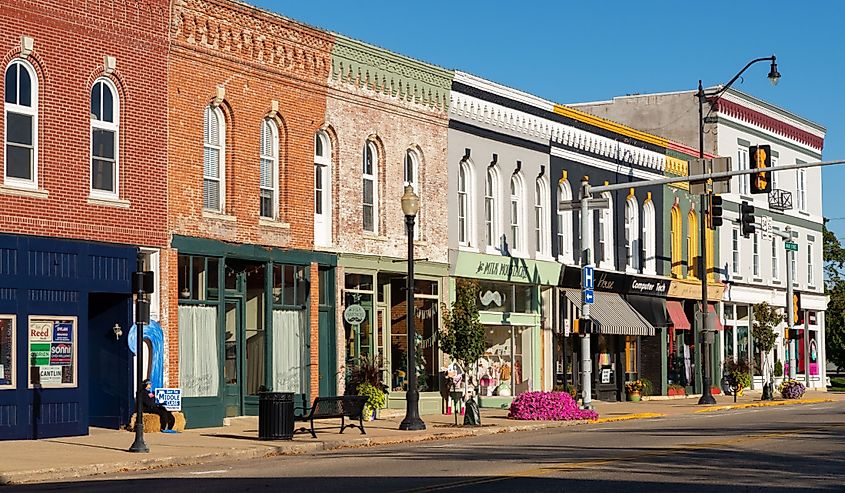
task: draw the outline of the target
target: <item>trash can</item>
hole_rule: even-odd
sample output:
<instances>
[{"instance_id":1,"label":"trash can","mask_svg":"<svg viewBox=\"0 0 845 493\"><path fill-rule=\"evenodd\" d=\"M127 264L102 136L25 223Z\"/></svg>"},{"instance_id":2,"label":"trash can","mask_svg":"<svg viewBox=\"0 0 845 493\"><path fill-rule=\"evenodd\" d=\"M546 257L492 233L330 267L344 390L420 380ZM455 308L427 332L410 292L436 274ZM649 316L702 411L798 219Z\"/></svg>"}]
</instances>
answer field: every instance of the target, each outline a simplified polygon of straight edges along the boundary
<instances>
[{"instance_id":1,"label":"trash can","mask_svg":"<svg viewBox=\"0 0 845 493\"><path fill-rule=\"evenodd\" d=\"M294 393L290 392L261 392L259 395L259 440L274 440L279 439L292 440L294 432Z\"/></svg>"}]
</instances>

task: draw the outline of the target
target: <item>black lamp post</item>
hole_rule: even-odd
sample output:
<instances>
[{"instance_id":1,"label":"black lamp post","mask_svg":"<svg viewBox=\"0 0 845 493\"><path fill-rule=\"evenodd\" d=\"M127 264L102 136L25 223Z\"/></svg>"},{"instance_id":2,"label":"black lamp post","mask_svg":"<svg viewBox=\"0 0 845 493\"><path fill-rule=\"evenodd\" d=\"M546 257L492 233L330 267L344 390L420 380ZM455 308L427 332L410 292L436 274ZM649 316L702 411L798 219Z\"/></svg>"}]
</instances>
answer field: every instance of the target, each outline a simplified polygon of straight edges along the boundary
<instances>
[{"instance_id":1,"label":"black lamp post","mask_svg":"<svg viewBox=\"0 0 845 493\"><path fill-rule=\"evenodd\" d=\"M142 396L146 390L142 383L144 379L143 369L144 355L143 331L144 325L149 322L149 303L146 299L146 293L152 292L152 272L144 272L144 255L139 252L137 256L137 268L133 276L133 290L136 295L135 323L136 327L136 361L137 381L136 404L135 439L128 452L145 453L150 451L145 443L144 438Z\"/></svg>"},{"instance_id":2,"label":"black lamp post","mask_svg":"<svg viewBox=\"0 0 845 493\"><path fill-rule=\"evenodd\" d=\"M405 223L408 241L408 271L406 289L407 355L408 388L406 394L406 415L399 427L400 430L425 430L426 426L419 414L419 393L417 387L416 360L416 334L414 322L415 318L414 291L414 235L415 219L420 207L419 197L415 194L412 186L406 184L401 201L401 205L405 218Z\"/></svg>"},{"instance_id":3,"label":"black lamp post","mask_svg":"<svg viewBox=\"0 0 845 493\"><path fill-rule=\"evenodd\" d=\"M702 347L701 356L702 394L697 404L711 405L716 403L711 391L712 346L714 334L711 328L707 289L707 273L706 268L707 244L706 235L708 227L704 216L711 191L707 188L700 198L700 241L699 274L701 278L702 291L701 295L702 325L701 339ZM704 160L704 131L705 117L703 111L704 103L709 101L712 106L750 66L758 62L771 61L770 71L768 77L773 86L777 85L781 76L777 68L776 55L770 57L763 57L752 60L727 83L714 93L706 94L702 86L703 81L699 80L697 95L699 106L699 158Z\"/></svg>"}]
</instances>

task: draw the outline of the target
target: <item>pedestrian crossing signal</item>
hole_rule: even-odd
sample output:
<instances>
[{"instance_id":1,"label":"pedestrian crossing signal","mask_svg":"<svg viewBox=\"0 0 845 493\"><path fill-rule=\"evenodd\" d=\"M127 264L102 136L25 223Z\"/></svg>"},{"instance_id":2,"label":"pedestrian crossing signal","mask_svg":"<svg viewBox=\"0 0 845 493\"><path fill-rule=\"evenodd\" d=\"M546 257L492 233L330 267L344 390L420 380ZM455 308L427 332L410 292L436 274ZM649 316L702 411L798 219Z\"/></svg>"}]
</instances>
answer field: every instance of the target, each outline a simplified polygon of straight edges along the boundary
<instances>
[{"instance_id":1,"label":"pedestrian crossing signal","mask_svg":"<svg viewBox=\"0 0 845 493\"><path fill-rule=\"evenodd\" d=\"M751 165L752 169L765 168L771 167L771 146L767 145L762 145L758 146L749 146L749 155L751 159ZM771 171L761 171L751 175L751 194L757 194L768 193L772 191L771 178Z\"/></svg>"}]
</instances>

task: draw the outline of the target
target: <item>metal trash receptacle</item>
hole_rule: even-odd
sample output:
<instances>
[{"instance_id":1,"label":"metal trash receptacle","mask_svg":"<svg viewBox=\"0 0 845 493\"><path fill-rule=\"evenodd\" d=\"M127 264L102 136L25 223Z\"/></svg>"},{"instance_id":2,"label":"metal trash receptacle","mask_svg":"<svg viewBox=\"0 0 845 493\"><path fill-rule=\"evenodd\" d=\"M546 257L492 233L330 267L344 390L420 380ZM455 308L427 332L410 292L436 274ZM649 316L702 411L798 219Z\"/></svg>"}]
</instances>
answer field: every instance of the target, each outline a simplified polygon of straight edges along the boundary
<instances>
[{"instance_id":1,"label":"metal trash receptacle","mask_svg":"<svg viewBox=\"0 0 845 493\"><path fill-rule=\"evenodd\" d=\"M279 439L292 440L294 432L294 393L290 392L261 392L259 395L259 440L274 440Z\"/></svg>"}]
</instances>

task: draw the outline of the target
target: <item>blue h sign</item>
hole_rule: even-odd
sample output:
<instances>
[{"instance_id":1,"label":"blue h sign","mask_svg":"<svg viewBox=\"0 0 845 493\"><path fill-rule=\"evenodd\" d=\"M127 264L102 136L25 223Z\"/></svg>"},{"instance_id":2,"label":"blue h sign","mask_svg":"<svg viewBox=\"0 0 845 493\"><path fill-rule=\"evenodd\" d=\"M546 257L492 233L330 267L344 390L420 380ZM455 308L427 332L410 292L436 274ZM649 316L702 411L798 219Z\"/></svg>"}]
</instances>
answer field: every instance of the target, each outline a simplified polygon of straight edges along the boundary
<instances>
[{"instance_id":1,"label":"blue h sign","mask_svg":"<svg viewBox=\"0 0 845 493\"><path fill-rule=\"evenodd\" d=\"M582 269L582 289L587 289L592 290L594 287L594 265L585 265Z\"/></svg>"}]
</instances>

